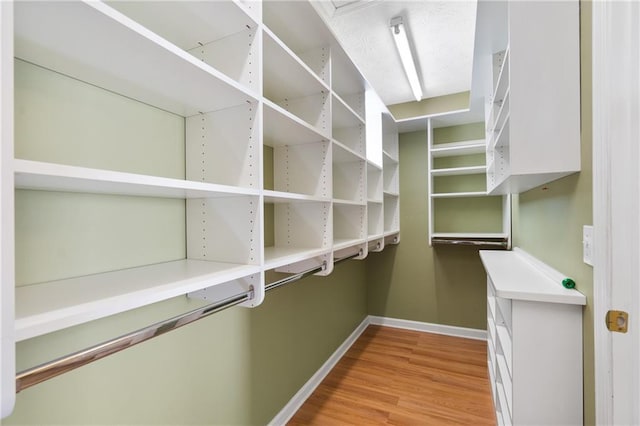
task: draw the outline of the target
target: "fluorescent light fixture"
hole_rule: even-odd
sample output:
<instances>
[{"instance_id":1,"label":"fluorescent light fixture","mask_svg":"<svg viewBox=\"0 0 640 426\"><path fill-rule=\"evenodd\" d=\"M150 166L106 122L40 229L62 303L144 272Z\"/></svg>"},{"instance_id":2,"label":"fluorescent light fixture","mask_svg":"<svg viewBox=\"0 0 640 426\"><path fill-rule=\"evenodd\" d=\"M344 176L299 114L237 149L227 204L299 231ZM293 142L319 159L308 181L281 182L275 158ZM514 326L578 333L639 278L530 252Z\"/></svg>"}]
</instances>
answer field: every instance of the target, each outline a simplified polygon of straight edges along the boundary
<instances>
[{"instance_id":1,"label":"fluorescent light fixture","mask_svg":"<svg viewBox=\"0 0 640 426\"><path fill-rule=\"evenodd\" d=\"M422 100L422 90L418 76L417 71L406 31L406 27L404 26L402 16L391 18L390 28L398 51L407 77L413 93L417 101Z\"/></svg>"}]
</instances>

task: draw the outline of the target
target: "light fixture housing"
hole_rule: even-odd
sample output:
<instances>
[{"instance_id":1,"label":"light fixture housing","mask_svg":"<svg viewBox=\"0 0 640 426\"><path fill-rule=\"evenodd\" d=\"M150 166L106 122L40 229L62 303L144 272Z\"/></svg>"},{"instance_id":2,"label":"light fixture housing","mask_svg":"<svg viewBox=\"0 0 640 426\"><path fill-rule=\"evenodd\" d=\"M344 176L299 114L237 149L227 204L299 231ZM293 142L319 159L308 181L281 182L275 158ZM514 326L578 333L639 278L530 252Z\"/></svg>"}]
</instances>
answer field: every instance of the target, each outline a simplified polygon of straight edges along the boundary
<instances>
[{"instance_id":1,"label":"light fixture housing","mask_svg":"<svg viewBox=\"0 0 640 426\"><path fill-rule=\"evenodd\" d=\"M392 35L402 62L403 67L413 93L417 101L421 101L423 94L414 59L411 50L411 48L402 16L398 16L391 19L390 26Z\"/></svg>"}]
</instances>

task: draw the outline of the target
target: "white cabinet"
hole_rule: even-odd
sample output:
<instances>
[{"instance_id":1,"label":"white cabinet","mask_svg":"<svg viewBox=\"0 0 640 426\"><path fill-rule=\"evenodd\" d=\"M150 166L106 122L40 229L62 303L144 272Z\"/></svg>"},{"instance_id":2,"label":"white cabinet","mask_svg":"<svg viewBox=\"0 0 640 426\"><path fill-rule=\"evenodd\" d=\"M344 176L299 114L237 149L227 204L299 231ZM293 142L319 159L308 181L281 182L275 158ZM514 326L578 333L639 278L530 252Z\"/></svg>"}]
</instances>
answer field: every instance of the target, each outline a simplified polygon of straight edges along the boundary
<instances>
[{"instance_id":1,"label":"white cabinet","mask_svg":"<svg viewBox=\"0 0 640 426\"><path fill-rule=\"evenodd\" d=\"M398 201L397 130L389 116L367 113L365 94L370 89L309 2L228 1L204 2L0 2L0 72L2 149L0 156L1 304L1 375L2 417L11 411L15 389L14 343L177 296L208 289L221 298L253 288L255 297L243 305L256 307L264 298L264 271L297 272L327 262L326 275L332 271L333 259L356 253L365 258L371 240L382 250L385 236L396 239L399 230ZM369 143L367 126L376 122L388 140L385 164L369 158L382 158L382 142Z\"/></svg>"},{"instance_id":2,"label":"white cabinet","mask_svg":"<svg viewBox=\"0 0 640 426\"><path fill-rule=\"evenodd\" d=\"M500 46L494 46L494 54L491 60L487 93L488 102L485 110L487 137L487 191L493 194L519 193L580 170L580 84L579 3L574 1L545 2L526 1L518 2L503 2L500 6L507 9L506 31L507 39L501 41Z\"/></svg>"},{"instance_id":3,"label":"white cabinet","mask_svg":"<svg viewBox=\"0 0 640 426\"><path fill-rule=\"evenodd\" d=\"M521 250L507 251L480 251L480 255L488 276L487 293L487 318L488 362L491 385L498 423L508 425L515 424L575 425L583 423L583 389L582 310L587 298L576 290L564 288L561 283L562 275Z\"/></svg>"}]
</instances>

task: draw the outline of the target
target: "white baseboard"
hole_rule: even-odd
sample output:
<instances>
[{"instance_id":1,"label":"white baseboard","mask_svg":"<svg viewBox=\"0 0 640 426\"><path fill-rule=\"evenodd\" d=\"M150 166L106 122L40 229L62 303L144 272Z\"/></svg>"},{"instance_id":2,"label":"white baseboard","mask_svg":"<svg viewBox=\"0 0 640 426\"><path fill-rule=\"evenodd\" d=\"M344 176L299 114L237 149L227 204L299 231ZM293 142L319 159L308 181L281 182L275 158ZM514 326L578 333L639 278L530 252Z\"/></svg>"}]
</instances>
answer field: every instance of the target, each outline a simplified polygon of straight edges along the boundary
<instances>
[{"instance_id":1,"label":"white baseboard","mask_svg":"<svg viewBox=\"0 0 640 426\"><path fill-rule=\"evenodd\" d=\"M353 344L369 325L378 325L453 336L481 340L486 340L486 331L460 327L428 323L368 315L361 323L306 383L300 389L274 418L269 422L269 426L276 426L285 425L293 416Z\"/></svg>"},{"instance_id":2,"label":"white baseboard","mask_svg":"<svg viewBox=\"0 0 640 426\"><path fill-rule=\"evenodd\" d=\"M319 369L302 387L273 419L269 422L269 426L276 426L285 425L293 416L316 388L355 342L369 324L369 317L366 317L361 323L334 352L324 364Z\"/></svg>"},{"instance_id":3,"label":"white baseboard","mask_svg":"<svg viewBox=\"0 0 640 426\"><path fill-rule=\"evenodd\" d=\"M399 328L432 333L479 340L486 340L486 330L481 330L461 327L437 324L406 320L375 316L368 316L369 324Z\"/></svg>"}]
</instances>

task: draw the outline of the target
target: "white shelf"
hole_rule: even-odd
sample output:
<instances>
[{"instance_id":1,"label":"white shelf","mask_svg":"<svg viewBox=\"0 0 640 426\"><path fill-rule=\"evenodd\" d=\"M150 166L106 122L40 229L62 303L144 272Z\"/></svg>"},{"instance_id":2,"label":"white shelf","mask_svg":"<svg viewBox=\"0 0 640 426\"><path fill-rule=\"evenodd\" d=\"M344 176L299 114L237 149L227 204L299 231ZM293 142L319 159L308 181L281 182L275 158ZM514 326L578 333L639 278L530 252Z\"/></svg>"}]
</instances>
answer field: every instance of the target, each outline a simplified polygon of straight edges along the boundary
<instances>
[{"instance_id":1,"label":"white shelf","mask_svg":"<svg viewBox=\"0 0 640 426\"><path fill-rule=\"evenodd\" d=\"M343 200L359 204L366 204L366 163L364 159L351 151L343 149L340 145L333 143L333 154L332 175L333 179L332 186L334 199Z\"/></svg>"},{"instance_id":2,"label":"white shelf","mask_svg":"<svg viewBox=\"0 0 640 426\"><path fill-rule=\"evenodd\" d=\"M461 156L477 154L481 154L485 152L486 148L486 142L483 140L473 140L467 141L433 145L431 152L432 157L436 158L454 156Z\"/></svg>"},{"instance_id":3,"label":"white shelf","mask_svg":"<svg viewBox=\"0 0 640 426\"><path fill-rule=\"evenodd\" d=\"M15 323L16 339L19 341L125 311L254 274L260 271L259 266L191 260L181 260L170 262L45 283L16 287L16 319Z\"/></svg>"},{"instance_id":4,"label":"white shelf","mask_svg":"<svg viewBox=\"0 0 640 426\"><path fill-rule=\"evenodd\" d=\"M366 242L367 230L365 229L367 216L366 209L366 204L359 205L353 204L340 204L334 202L333 211L333 233L334 249L338 250L353 245Z\"/></svg>"},{"instance_id":5,"label":"white shelf","mask_svg":"<svg viewBox=\"0 0 640 426\"><path fill-rule=\"evenodd\" d=\"M310 2L302 1L291 2L273 1L262 2L263 11L262 18L265 25L294 52L299 56L303 56L304 52L314 51L321 47L328 46L335 40L325 24Z\"/></svg>"},{"instance_id":6,"label":"white shelf","mask_svg":"<svg viewBox=\"0 0 640 426\"><path fill-rule=\"evenodd\" d=\"M361 117L357 115L354 111L339 98L332 94L332 119L331 123L333 139L348 147L364 159L366 158L366 135L365 124Z\"/></svg>"},{"instance_id":7,"label":"white shelf","mask_svg":"<svg viewBox=\"0 0 640 426\"><path fill-rule=\"evenodd\" d=\"M335 128L340 128L360 126L365 124L364 119L349 105L341 98L334 93L332 96L333 104L332 114L333 126Z\"/></svg>"},{"instance_id":8,"label":"white shelf","mask_svg":"<svg viewBox=\"0 0 640 426\"><path fill-rule=\"evenodd\" d=\"M258 24L239 2L229 1L201 2L172 2L166 1L154 3L152 8L145 2L133 2L115 1L109 5L132 19L235 80L255 91L259 88L258 51L259 44L255 40L258 29Z\"/></svg>"},{"instance_id":9,"label":"white shelf","mask_svg":"<svg viewBox=\"0 0 640 426\"><path fill-rule=\"evenodd\" d=\"M328 137L322 134L320 129L317 129L280 106L265 98L263 107L264 122L263 126L264 132L264 144L269 146L294 145L310 143L328 139Z\"/></svg>"},{"instance_id":10,"label":"white shelf","mask_svg":"<svg viewBox=\"0 0 640 426\"><path fill-rule=\"evenodd\" d=\"M269 29L265 28L263 40L264 82L264 96L277 103L285 99L294 99L307 97L323 92L329 93L329 89L298 56L283 43Z\"/></svg>"},{"instance_id":11,"label":"white shelf","mask_svg":"<svg viewBox=\"0 0 640 426\"><path fill-rule=\"evenodd\" d=\"M345 199L334 198L333 201L334 206L366 206L368 202L362 201L360 201Z\"/></svg>"},{"instance_id":12,"label":"white shelf","mask_svg":"<svg viewBox=\"0 0 640 426\"><path fill-rule=\"evenodd\" d=\"M219 1L217 2L162 2L154 3L151 9L142 2L115 2L109 3L112 7L185 50L191 49L210 42L221 39L239 32L249 27L257 26L256 22L243 8L239 3L231 1Z\"/></svg>"},{"instance_id":13,"label":"white shelf","mask_svg":"<svg viewBox=\"0 0 640 426\"><path fill-rule=\"evenodd\" d=\"M461 198L480 197L484 197L488 195L486 192L455 192L453 193L437 193L431 194L431 198Z\"/></svg>"},{"instance_id":14,"label":"white shelf","mask_svg":"<svg viewBox=\"0 0 640 426\"><path fill-rule=\"evenodd\" d=\"M365 238L355 239L346 239L334 238L333 246L333 250L336 251L355 246L364 244L366 243L366 239Z\"/></svg>"},{"instance_id":15,"label":"white shelf","mask_svg":"<svg viewBox=\"0 0 640 426\"><path fill-rule=\"evenodd\" d=\"M358 153L347 146L339 142L334 140L333 143L333 163L358 163L366 161L363 156Z\"/></svg>"},{"instance_id":16,"label":"white shelf","mask_svg":"<svg viewBox=\"0 0 640 426\"><path fill-rule=\"evenodd\" d=\"M497 354L496 358L496 362L501 379L501 383L503 387L505 398L506 403L509 415L512 419L513 415L513 396L512 381L507 370L506 362L504 356L501 354Z\"/></svg>"},{"instance_id":17,"label":"white shelf","mask_svg":"<svg viewBox=\"0 0 640 426\"><path fill-rule=\"evenodd\" d=\"M384 162L393 163L398 163L398 159L385 150L383 150L383 160Z\"/></svg>"},{"instance_id":18,"label":"white shelf","mask_svg":"<svg viewBox=\"0 0 640 426\"><path fill-rule=\"evenodd\" d=\"M510 106L510 98L508 89L499 105L495 103L493 109L498 108L492 126L493 130L497 132L503 127L506 121L509 116Z\"/></svg>"},{"instance_id":19,"label":"white shelf","mask_svg":"<svg viewBox=\"0 0 640 426\"><path fill-rule=\"evenodd\" d=\"M383 206L382 202L369 202L367 210L367 233L370 238L380 236L382 236L384 229Z\"/></svg>"},{"instance_id":20,"label":"white shelf","mask_svg":"<svg viewBox=\"0 0 640 426\"><path fill-rule=\"evenodd\" d=\"M399 228L395 229L393 229L385 230L383 234L384 237L386 238L394 236L397 236L399 233Z\"/></svg>"},{"instance_id":21,"label":"white shelf","mask_svg":"<svg viewBox=\"0 0 640 426\"><path fill-rule=\"evenodd\" d=\"M485 174L487 169L483 164L482 166L476 166L460 167L452 168L432 169L430 174L434 177L443 176L468 175L481 174Z\"/></svg>"},{"instance_id":22,"label":"white shelf","mask_svg":"<svg viewBox=\"0 0 640 426\"><path fill-rule=\"evenodd\" d=\"M281 203L304 202L331 202L331 198L326 198L296 193L292 193L279 191L267 190L262 191L264 195L264 199L266 203L275 203L273 204Z\"/></svg>"},{"instance_id":23,"label":"white shelf","mask_svg":"<svg viewBox=\"0 0 640 426\"><path fill-rule=\"evenodd\" d=\"M503 52L501 59L501 65L494 91L492 98L493 103L501 102L504 98L509 89L509 66L510 62L509 47Z\"/></svg>"},{"instance_id":24,"label":"white shelf","mask_svg":"<svg viewBox=\"0 0 640 426\"><path fill-rule=\"evenodd\" d=\"M331 161L331 144L328 140L304 144L286 145L278 145L273 148L273 190L282 192L302 194L324 200L331 197L332 166Z\"/></svg>"},{"instance_id":25,"label":"white shelf","mask_svg":"<svg viewBox=\"0 0 640 426\"><path fill-rule=\"evenodd\" d=\"M61 2L18 2L15 6L15 56L27 61L153 106L184 116L223 109L257 100L254 96L235 81L171 43L145 28L103 3Z\"/></svg>"},{"instance_id":26,"label":"white shelf","mask_svg":"<svg viewBox=\"0 0 640 426\"><path fill-rule=\"evenodd\" d=\"M229 186L182 180L151 176L94 169L33 161L14 159L15 182L16 188L55 191L111 194L120 195L174 198L206 198L240 196L259 196L259 191L255 189L247 189Z\"/></svg>"},{"instance_id":27,"label":"white shelf","mask_svg":"<svg viewBox=\"0 0 640 426\"><path fill-rule=\"evenodd\" d=\"M378 169L373 168L368 165L367 168L367 197L369 201L383 201L383 180L382 171Z\"/></svg>"},{"instance_id":28,"label":"white shelf","mask_svg":"<svg viewBox=\"0 0 640 426\"><path fill-rule=\"evenodd\" d=\"M512 350L511 337L507 328L505 325L496 325L496 329L500 343L500 345L502 348L505 361L509 377L512 377Z\"/></svg>"},{"instance_id":29,"label":"white shelf","mask_svg":"<svg viewBox=\"0 0 640 426\"><path fill-rule=\"evenodd\" d=\"M264 269L269 270L300 262L324 255L330 252L330 250L322 248L310 248L288 247L264 247Z\"/></svg>"}]
</instances>

